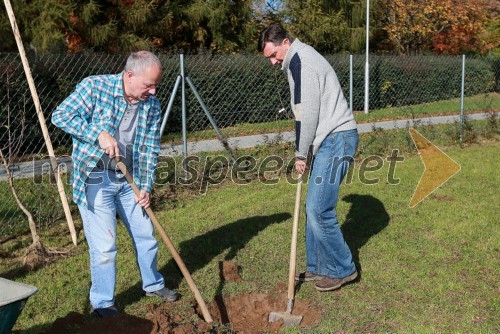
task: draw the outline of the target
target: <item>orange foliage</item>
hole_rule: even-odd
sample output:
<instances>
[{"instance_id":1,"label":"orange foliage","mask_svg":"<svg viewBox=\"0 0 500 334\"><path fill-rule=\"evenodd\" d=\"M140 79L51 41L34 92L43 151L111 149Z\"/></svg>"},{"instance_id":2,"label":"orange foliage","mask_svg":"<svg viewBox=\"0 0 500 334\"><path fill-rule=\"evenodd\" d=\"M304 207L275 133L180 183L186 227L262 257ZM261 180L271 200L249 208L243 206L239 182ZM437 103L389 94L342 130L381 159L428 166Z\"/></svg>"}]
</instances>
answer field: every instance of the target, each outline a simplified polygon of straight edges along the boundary
<instances>
[{"instance_id":1,"label":"orange foliage","mask_svg":"<svg viewBox=\"0 0 500 334\"><path fill-rule=\"evenodd\" d=\"M477 52L484 52L487 46L479 37L484 30L484 22L486 18L486 9L483 1L455 0L426 0L422 1L408 0L386 0L385 9L387 16L387 24L385 28L390 42L402 53L420 52L428 50L437 53L457 54L470 51Z\"/></svg>"}]
</instances>

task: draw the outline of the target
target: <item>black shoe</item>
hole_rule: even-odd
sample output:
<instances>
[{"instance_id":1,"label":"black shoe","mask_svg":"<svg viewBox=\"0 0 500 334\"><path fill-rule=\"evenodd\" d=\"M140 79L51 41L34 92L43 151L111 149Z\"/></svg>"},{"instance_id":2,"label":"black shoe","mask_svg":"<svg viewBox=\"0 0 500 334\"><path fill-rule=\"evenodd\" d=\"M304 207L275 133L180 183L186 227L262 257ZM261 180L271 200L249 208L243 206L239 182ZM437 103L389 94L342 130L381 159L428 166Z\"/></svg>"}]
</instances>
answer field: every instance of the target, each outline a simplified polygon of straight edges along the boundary
<instances>
[{"instance_id":1,"label":"black shoe","mask_svg":"<svg viewBox=\"0 0 500 334\"><path fill-rule=\"evenodd\" d=\"M117 317L121 314L120 313L116 308L115 306L109 306L111 307L103 308L98 308L92 309L92 310L91 314L96 317L99 318L104 318Z\"/></svg>"},{"instance_id":2,"label":"black shoe","mask_svg":"<svg viewBox=\"0 0 500 334\"><path fill-rule=\"evenodd\" d=\"M150 292L146 292L145 295L149 297L158 297L164 300L172 302L177 300L180 298L180 294L165 287L161 289L156 291Z\"/></svg>"}]
</instances>

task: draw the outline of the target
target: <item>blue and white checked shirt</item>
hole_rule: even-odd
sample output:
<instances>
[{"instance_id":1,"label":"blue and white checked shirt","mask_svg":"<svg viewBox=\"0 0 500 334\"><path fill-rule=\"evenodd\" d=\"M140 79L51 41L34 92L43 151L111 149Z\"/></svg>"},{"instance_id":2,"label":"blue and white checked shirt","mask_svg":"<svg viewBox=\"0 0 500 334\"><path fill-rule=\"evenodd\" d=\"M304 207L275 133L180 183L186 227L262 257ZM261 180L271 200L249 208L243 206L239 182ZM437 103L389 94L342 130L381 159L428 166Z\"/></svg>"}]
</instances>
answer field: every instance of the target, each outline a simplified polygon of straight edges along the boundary
<instances>
[{"instance_id":1,"label":"blue and white checked shirt","mask_svg":"<svg viewBox=\"0 0 500 334\"><path fill-rule=\"evenodd\" d=\"M52 123L73 136L73 152L72 156L73 166L72 180L73 184L73 201L79 205L87 206L85 182L97 162L105 152L99 146L98 137L102 130L113 136L119 124L127 105L124 95L122 79L123 73L113 75L99 75L86 78L77 85L75 91L62 102L52 114ZM133 178L139 189L151 192L160 146L160 131L161 109L160 104L156 96L150 95L146 101L140 101L138 111L138 121L133 148Z\"/></svg>"}]
</instances>

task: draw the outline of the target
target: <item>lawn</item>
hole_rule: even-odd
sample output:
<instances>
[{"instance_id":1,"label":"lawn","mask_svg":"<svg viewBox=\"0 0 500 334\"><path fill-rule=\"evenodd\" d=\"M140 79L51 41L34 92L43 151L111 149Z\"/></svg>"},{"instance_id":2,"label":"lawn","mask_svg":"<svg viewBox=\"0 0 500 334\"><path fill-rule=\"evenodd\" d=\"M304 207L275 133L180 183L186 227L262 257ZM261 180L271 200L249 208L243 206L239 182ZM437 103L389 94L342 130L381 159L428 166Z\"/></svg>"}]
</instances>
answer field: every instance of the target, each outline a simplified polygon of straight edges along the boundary
<instances>
[{"instance_id":1,"label":"lawn","mask_svg":"<svg viewBox=\"0 0 500 334\"><path fill-rule=\"evenodd\" d=\"M446 115L455 115L460 114L460 107L461 103L460 98L452 99L414 105L384 108L385 109L372 110L367 114L361 111L356 111L354 114L355 118L358 123L370 123L382 121L417 118ZM234 137L259 134L272 133L279 131L294 131L294 121L291 119L284 119L271 122L257 123L243 123L233 126L221 129L222 134L229 138ZM500 109L500 93L487 93L464 98L464 113L488 112L498 112ZM215 131L211 127L210 129L186 133L190 142L217 138ZM182 136L180 133L166 133L162 138L162 143L167 144L182 143Z\"/></svg>"},{"instance_id":2,"label":"lawn","mask_svg":"<svg viewBox=\"0 0 500 334\"><path fill-rule=\"evenodd\" d=\"M296 301L306 301L321 310L321 319L313 327L284 330L289 333L355 333L378 332L419 333L424 332L499 333L499 227L498 214L500 199L498 188L498 141L472 145L466 148L449 147L444 151L461 165L461 171L414 208L407 206L425 168L419 157L410 153L398 164L394 176L401 181L396 185L387 182L388 166L363 176L379 181L373 185L360 183L359 162L354 170L352 182L342 186L338 208L339 219L361 275L360 279L336 292L318 293L310 282L298 285ZM208 186L207 194L182 201L177 205L155 213L179 251L205 300L212 301L217 295L232 296L247 292L271 293L287 282L288 260L295 187L281 176L276 184L264 184L255 180L246 185L238 185L230 181L218 186ZM34 272L17 271L12 262L30 240L23 237L1 244L2 257L0 275L37 286L40 290L27 304L14 329L14 333L39 333L49 328L56 319L74 312L87 316L89 309L88 300L89 278L87 249L78 219L79 246L67 257ZM139 319L147 318L149 300L141 298L140 279L133 255L133 249L124 229L120 224L117 290L116 295L118 308ZM174 307L190 318L192 293L160 239L159 268L166 278L167 285L180 291L184 296ZM234 260L240 268L242 282L220 283L218 262ZM50 246L70 246L67 228L61 224L44 232L43 241ZM298 270L304 269L304 215L302 209L298 248ZM68 332L78 332L78 328L68 328Z\"/></svg>"}]
</instances>

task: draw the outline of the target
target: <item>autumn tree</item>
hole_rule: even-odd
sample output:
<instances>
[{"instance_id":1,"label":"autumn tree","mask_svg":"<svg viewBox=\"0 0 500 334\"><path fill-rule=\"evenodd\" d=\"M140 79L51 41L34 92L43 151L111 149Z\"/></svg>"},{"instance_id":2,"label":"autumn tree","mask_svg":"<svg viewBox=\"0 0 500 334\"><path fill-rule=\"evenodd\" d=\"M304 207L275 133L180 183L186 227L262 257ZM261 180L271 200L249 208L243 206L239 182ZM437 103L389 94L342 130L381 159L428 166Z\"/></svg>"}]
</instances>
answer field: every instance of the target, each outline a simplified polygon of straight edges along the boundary
<instances>
[{"instance_id":1,"label":"autumn tree","mask_svg":"<svg viewBox=\"0 0 500 334\"><path fill-rule=\"evenodd\" d=\"M486 44L487 49L491 52L497 55L500 55L500 0L484 0L484 7L486 11L486 18L485 30L481 36L481 38Z\"/></svg>"},{"instance_id":2,"label":"autumn tree","mask_svg":"<svg viewBox=\"0 0 500 334\"><path fill-rule=\"evenodd\" d=\"M393 44L396 51L403 54L418 53L429 51L437 53L457 54L467 52L484 52L486 46L480 37L484 30L485 14L484 7L480 1L473 2L466 0L435 0L425 1L403 0L385 0L384 7L386 14L385 30L389 41Z\"/></svg>"}]
</instances>

